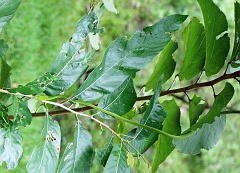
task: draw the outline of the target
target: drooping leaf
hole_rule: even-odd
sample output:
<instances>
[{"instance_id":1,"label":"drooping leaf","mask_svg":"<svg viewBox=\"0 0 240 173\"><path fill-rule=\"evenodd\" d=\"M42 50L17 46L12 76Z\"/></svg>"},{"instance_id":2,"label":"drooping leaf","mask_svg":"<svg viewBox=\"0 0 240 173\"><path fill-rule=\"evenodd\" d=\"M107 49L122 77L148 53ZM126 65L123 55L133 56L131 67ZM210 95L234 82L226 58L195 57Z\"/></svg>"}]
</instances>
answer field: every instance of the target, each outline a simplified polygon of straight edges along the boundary
<instances>
[{"instance_id":1,"label":"drooping leaf","mask_svg":"<svg viewBox=\"0 0 240 173\"><path fill-rule=\"evenodd\" d=\"M187 80L191 79L199 73L200 73L204 66L206 55L206 39L204 27L200 22L198 18L194 17L190 22L188 26L185 29L183 33L184 49L184 60L183 64L179 73L179 76L180 80L186 79Z\"/></svg>"},{"instance_id":2,"label":"drooping leaf","mask_svg":"<svg viewBox=\"0 0 240 173\"><path fill-rule=\"evenodd\" d=\"M175 135L179 135L181 133L180 118L180 111L179 107L176 103L175 100L171 100L169 101L165 101L161 104L163 105L165 111L167 112L165 120L163 122L163 126L162 130L165 132ZM172 139L163 135L159 135L156 147L156 152L152 167L152 171L153 173L157 171L158 167L161 163L165 161L165 160L168 156L174 149L175 148L172 143Z\"/></svg>"},{"instance_id":3,"label":"drooping leaf","mask_svg":"<svg viewBox=\"0 0 240 173\"><path fill-rule=\"evenodd\" d=\"M89 41L92 47L96 50L100 49L99 48L99 39L100 39L98 34L89 33L88 38L89 36Z\"/></svg>"},{"instance_id":4,"label":"drooping leaf","mask_svg":"<svg viewBox=\"0 0 240 173\"><path fill-rule=\"evenodd\" d=\"M232 55L231 57L232 65L235 69L236 68L240 66L240 57L239 53L240 49L240 4L237 2L235 2L235 9L234 7L235 11L235 32L234 45Z\"/></svg>"},{"instance_id":5,"label":"drooping leaf","mask_svg":"<svg viewBox=\"0 0 240 173\"><path fill-rule=\"evenodd\" d=\"M13 97L13 102L12 100L13 106L12 104L13 112L14 121L18 126L21 125L25 127L27 126L25 125L30 125L32 121L32 115L26 103L20 99L16 98L18 97Z\"/></svg>"},{"instance_id":6,"label":"drooping leaf","mask_svg":"<svg viewBox=\"0 0 240 173\"><path fill-rule=\"evenodd\" d=\"M202 99L203 98L197 97L195 94L194 96L191 100L189 104L189 116L190 126L194 125L197 121L199 117L203 112L207 104L208 103L203 102L205 103L201 103Z\"/></svg>"},{"instance_id":7,"label":"drooping leaf","mask_svg":"<svg viewBox=\"0 0 240 173\"><path fill-rule=\"evenodd\" d=\"M56 171L59 157L60 149L60 145L61 137L59 123L58 125L57 121L53 121L51 117L46 113L44 128L43 128L41 136L41 141L34 150L27 165L27 168L28 172L33 173L41 173L45 172L50 173L55 173Z\"/></svg>"},{"instance_id":8,"label":"drooping leaf","mask_svg":"<svg viewBox=\"0 0 240 173\"><path fill-rule=\"evenodd\" d=\"M132 168L134 164L134 158L131 152L128 152L127 155L128 159L127 160L128 165Z\"/></svg>"},{"instance_id":9,"label":"drooping leaf","mask_svg":"<svg viewBox=\"0 0 240 173\"><path fill-rule=\"evenodd\" d=\"M130 168L128 164L127 163L127 152L125 147L124 147L123 143L122 143L114 146L109 157L105 167L103 173L130 173Z\"/></svg>"},{"instance_id":10,"label":"drooping leaf","mask_svg":"<svg viewBox=\"0 0 240 173\"><path fill-rule=\"evenodd\" d=\"M133 106L136 101L137 97L133 84L133 81L131 77L129 77L121 84L119 88L116 89L116 90L109 94L104 96L99 103L98 106L116 114L121 115L125 114L131 110ZM102 118L109 119L113 118L111 116L101 112L98 112L98 115Z\"/></svg>"},{"instance_id":11,"label":"drooping leaf","mask_svg":"<svg viewBox=\"0 0 240 173\"><path fill-rule=\"evenodd\" d=\"M96 158L99 162L99 163L105 167L106 164L112 150L113 146L113 142L114 138L112 137L111 137L107 140L109 141L105 144L103 149L96 149Z\"/></svg>"},{"instance_id":12,"label":"drooping leaf","mask_svg":"<svg viewBox=\"0 0 240 173\"><path fill-rule=\"evenodd\" d=\"M0 3L0 32L1 34L2 30L9 22L13 17L15 14L21 2L21 0L1 0Z\"/></svg>"},{"instance_id":13,"label":"drooping leaf","mask_svg":"<svg viewBox=\"0 0 240 173\"><path fill-rule=\"evenodd\" d=\"M182 140L173 140L173 143L178 150L179 151L183 153L192 154L194 155L200 153L201 149L206 149L208 150L212 148L218 141L219 140L222 133L223 132L226 121L226 116L224 115L219 116L221 117L215 117L215 121L211 124L203 124L203 126L194 134L189 137Z\"/></svg>"},{"instance_id":14,"label":"drooping leaf","mask_svg":"<svg viewBox=\"0 0 240 173\"><path fill-rule=\"evenodd\" d=\"M61 93L65 91L73 85L84 73L87 70L88 66L88 62L91 57L92 57L93 53L94 52L85 53L84 49L79 51L79 50L82 46L88 34L92 32L96 35L97 29L98 18L93 12L86 15L78 22L76 29L76 32L74 33L72 37L71 42L66 42L63 46L57 58L48 72L53 75L59 76L60 80L56 80L51 82L46 86L46 91L44 92L48 95L56 95Z\"/></svg>"},{"instance_id":15,"label":"drooping leaf","mask_svg":"<svg viewBox=\"0 0 240 173\"><path fill-rule=\"evenodd\" d=\"M173 58L172 55L176 50L178 47L177 43L172 41L169 41L169 42L165 47L161 53L158 61L155 67L154 71L148 81L146 85L146 90L154 89L156 87L158 80L160 77L160 76L164 75L163 79L163 83L165 83L172 75L175 69L176 63Z\"/></svg>"},{"instance_id":16,"label":"drooping leaf","mask_svg":"<svg viewBox=\"0 0 240 173\"><path fill-rule=\"evenodd\" d=\"M222 11L220 11L220 10L216 4L214 4L212 0L198 0L198 2L201 8L203 15L205 27L206 35L206 59L204 67L207 76L210 76L214 74L218 73L223 66L228 54L230 46L230 40L227 33L223 33L228 30L228 25L226 17Z\"/></svg>"},{"instance_id":17,"label":"drooping leaf","mask_svg":"<svg viewBox=\"0 0 240 173\"><path fill-rule=\"evenodd\" d=\"M141 127L139 127L135 129L126 134L126 139L130 141L130 145L127 145L129 150L132 152L133 156L137 156L138 155L136 151L136 150L140 153L144 153L151 145L157 141L158 137L158 133L151 131ZM140 122L142 124L153 127L157 129L162 129L163 126L162 123L164 121L166 113L163 108L161 104L159 103L158 98L160 93L161 87L161 80L160 80L157 86L154 94L150 101L149 105L147 109Z\"/></svg>"},{"instance_id":18,"label":"drooping leaf","mask_svg":"<svg viewBox=\"0 0 240 173\"><path fill-rule=\"evenodd\" d=\"M1 126L0 131L0 166L2 166L2 162L6 162L7 166L7 169L14 169L18 164L22 156L23 149L22 146L22 137L20 133L14 127L12 122L9 122L8 127L2 128Z\"/></svg>"},{"instance_id":19,"label":"drooping leaf","mask_svg":"<svg viewBox=\"0 0 240 173\"><path fill-rule=\"evenodd\" d=\"M78 98L84 101L93 101L99 98L104 94L108 94L112 92L116 89L128 78L134 76L136 72L143 68L149 61L161 51L170 40L171 36L170 32L176 31L181 25L187 16L183 15L173 15L165 18L159 21L152 26L143 29L144 32L137 31L132 38L128 40L124 37L119 38L110 44L105 53L102 63L88 76L87 80L83 83L74 96L74 98Z\"/></svg>"},{"instance_id":20,"label":"drooping leaf","mask_svg":"<svg viewBox=\"0 0 240 173\"><path fill-rule=\"evenodd\" d=\"M10 75L11 67L6 63L4 59L0 58L0 88L3 89L1 88L6 88L8 85ZM0 101L6 100L5 99L5 97L6 95L2 93L0 93Z\"/></svg>"},{"instance_id":21,"label":"drooping leaf","mask_svg":"<svg viewBox=\"0 0 240 173\"><path fill-rule=\"evenodd\" d=\"M93 154L92 139L91 135L85 128L80 125L80 121L78 121L76 125L76 130L74 136L74 140L72 143L68 143L68 144L65 150L62 158L59 165L57 173L75 173L73 172L80 173L88 173L90 172L90 168L92 161Z\"/></svg>"},{"instance_id":22,"label":"drooping leaf","mask_svg":"<svg viewBox=\"0 0 240 173\"><path fill-rule=\"evenodd\" d=\"M222 109L226 107L228 103L232 98L234 93L234 89L230 83L226 83L226 84L223 90L217 95L211 108L207 114L199 119L194 125L190 127L187 131L197 130L197 129L202 127L203 124L207 123L211 124L215 121L215 117L218 116L220 116L220 111L221 113Z\"/></svg>"},{"instance_id":23,"label":"drooping leaf","mask_svg":"<svg viewBox=\"0 0 240 173\"><path fill-rule=\"evenodd\" d=\"M108 11L114 12L114 13L118 14L118 11L115 7L113 0L102 0L104 4L104 5Z\"/></svg>"},{"instance_id":24,"label":"drooping leaf","mask_svg":"<svg viewBox=\"0 0 240 173\"><path fill-rule=\"evenodd\" d=\"M8 46L3 39L0 39L0 58L1 58L5 55L8 50L9 47Z\"/></svg>"}]
</instances>

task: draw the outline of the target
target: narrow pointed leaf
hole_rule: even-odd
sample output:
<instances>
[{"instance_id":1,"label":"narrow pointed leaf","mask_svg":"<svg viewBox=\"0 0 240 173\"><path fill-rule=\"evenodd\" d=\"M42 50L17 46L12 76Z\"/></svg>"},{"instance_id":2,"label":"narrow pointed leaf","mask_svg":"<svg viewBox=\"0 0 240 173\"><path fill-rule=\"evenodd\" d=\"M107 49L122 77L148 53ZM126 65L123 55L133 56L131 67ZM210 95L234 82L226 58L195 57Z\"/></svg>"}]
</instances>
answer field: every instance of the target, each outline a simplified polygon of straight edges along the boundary
<instances>
[{"instance_id":1,"label":"narrow pointed leaf","mask_svg":"<svg viewBox=\"0 0 240 173\"><path fill-rule=\"evenodd\" d=\"M166 46L161 53L158 61L156 66L155 67L154 71L148 81L146 85L146 90L154 89L156 87L158 80L160 77L160 76L164 75L163 78L163 83L164 83L171 77L174 72L176 64L176 63L173 58L172 54L177 50L178 46L176 42L170 41Z\"/></svg>"},{"instance_id":2,"label":"narrow pointed leaf","mask_svg":"<svg viewBox=\"0 0 240 173\"><path fill-rule=\"evenodd\" d=\"M231 55L232 66L235 67L235 68L240 66L240 57L239 53L240 49L240 4L237 2L235 2L235 30L234 46L233 48L232 57Z\"/></svg>"},{"instance_id":3,"label":"narrow pointed leaf","mask_svg":"<svg viewBox=\"0 0 240 173\"><path fill-rule=\"evenodd\" d=\"M104 5L108 11L109 11L113 12L117 14L118 12L119 11L115 8L113 0L102 0L104 4Z\"/></svg>"},{"instance_id":4,"label":"narrow pointed leaf","mask_svg":"<svg viewBox=\"0 0 240 173\"><path fill-rule=\"evenodd\" d=\"M7 166L7 169L14 169L18 164L22 156L23 149L22 146L22 137L20 133L14 127L12 122L10 122L6 128L0 128L0 166L2 166L2 162L6 162Z\"/></svg>"},{"instance_id":5,"label":"narrow pointed leaf","mask_svg":"<svg viewBox=\"0 0 240 173\"><path fill-rule=\"evenodd\" d=\"M163 123L163 127L162 129L163 131L174 135L178 135L181 133L180 118L180 110L178 105L176 104L175 100L169 100L171 101L166 101L162 103L163 106L166 112L167 112L166 117ZM159 135L156 147L156 152L152 167L152 171L153 173L157 171L158 167L161 163L165 161L165 160L174 149L175 148L172 143L172 139L163 135Z\"/></svg>"},{"instance_id":6,"label":"narrow pointed leaf","mask_svg":"<svg viewBox=\"0 0 240 173\"><path fill-rule=\"evenodd\" d=\"M215 117L215 121L211 124L205 124L194 134L189 137L182 140L174 140L173 143L178 150L180 152L194 155L200 153L200 152L202 148L205 149L209 150L210 149L217 143L220 138L225 126L226 122L226 116L224 115L219 116L221 117Z\"/></svg>"},{"instance_id":7,"label":"narrow pointed leaf","mask_svg":"<svg viewBox=\"0 0 240 173\"><path fill-rule=\"evenodd\" d=\"M186 18L188 16L180 15L173 15L165 18L159 21L152 26L143 29L144 32L137 31L132 38L128 40L124 37L119 38L110 44L105 53L102 63L91 73L87 79L77 91L74 97L86 101L93 101L99 98L104 94L108 94L112 92L116 89L128 78L134 76L136 72L140 70L155 56L165 47L170 40L171 36L170 32L174 32L179 28Z\"/></svg>"},{"instance_id":8,"label":"narrow pointed leaf","mask_svg":"<svg viewBox=\"0 0 240 173\"><path fill-rule=\"evenodd\" d=\"M112 150L109 158L107 162L104 170L103 173L130 173L130 168L128 164L127 163L127 153L126 149L123 145L122 143L114 146Z\"/></svg>"},{"instance_id":9,"label":"narrow pointed leaf","mask_svg":"<svg viewBox=\"0 0 240 173\"><path fill-rule=\"evenodd\" d=\"M13 17L15 14L21 2L21 0L1 0L0 3L0 32L1 34L2 30L9 22Z\"/></svg>"},{"instance_id":10,"label":"narrow pointed leaf","mask_svg":"<svg viewBox=\"0 0 240 173\"><path fill-rule=\"evenodd\" d=\"M99 103L98 106L116 114L121 115L125 114L131 110L133 106L136 101L137 97L133 84L133 81L131 77L130 77L125 80L120 87L116 89L116 90L109 94L104 96ZM97 114L102 118L109 119L113 118L112 117L104 113L100 112Z\"/></svg>"},{"instance_id":11,"label":"narrow pointed leaf","mask_svg":"<svg viewBox=\"0 0 240 173\"><path fill-rule=\"evenodd\" d=\"M99 162L101 165L105 167L106 164L112 150L113 146L113 142L114 138L112 137L111 136L106 144L105 144L103 149L96 149L96 158Z\"/></svg>"},{"instance_id":12,"label":"narrow pointed leaf","mask_svg":"<svg viewBox=\"0 0 240 173\"><path fill-rule=\"evenodd\" d=\"M57 173L89 173L93 155L92 140L91 134L83 127L80 125L80 121L78 121L76 127L75 133L74 136L74 140L72 143L68 143L68 144L65 150L62 158L59 165Z\"/></svg>"},{"instance_id":13,"label":"narrow pointed leaf","mask_svg":"<svg viewBox=\"0 0 240 173\"><path fill-rule=\"evenodd\" d=\"M186 28L183 33L184 49L184 61L180 71L179 76L180 80L186 79L187 80L191 79L199 73L200 73L204 66L206 55L206 39L204 27L200 22L198 18L194 17Z\"/></svg>"},{"instance_id":14,"label":"narrow pointed leaf","mask_svg":"<svg viewBox=\"0 0 240 173\"><path fill-rule=\"evenodd\" d=\"M127 145L129 150L132 152L133 156L137 156L136 149L139 153L144 153L151 145L157 141L158 137L158 133L145 129L141 127L139 127L135 129L126 134L126 139L130 141L130 145ZM145 113L140 122L142 124L153 127L158 129L162 129L163 126L162 123L164 121L166 113L163 108L161 104L159 103L158 98L160 93L161 87L161 80L160 80L157 86L154 94L150 101L149 105ZM133 149L134 147L136 150Z\"/></svg>"},{"instance_id":15,"label":"narrow pointed leaf","mask_svg":"<svg viewBox=\"0 0 240 173\"><path fill-rule=\"evenodd\" d=\"M11 68L5 61L4 59L0 58L0 88L4 88L7 87L9 80ZM4 100L6 95L2 93L0 93L0 101L3 101Z\"/></svg>"},{"instance_id":16,"label":"narrow pointed leaf","mask_svg":"<svg viewBox=\"0 0 240 173\"><path fill-rule=\"evenodd\" d=\"M3 39L0 39L0 58L1 58L5 55L8 50L9 47L8 46Z\"/></svg>"},{"instance_id":17,"label":"narrow pointed leaf","mask_svg":"<svg viewBox=\"0 0 240 173\"><path fill-rule=\"evenodd\" d=\"M227 33L224 34L228 29L228 25L226 17L222 11L220 11L220 10L216 4L214 4L212 0L198 0L198 2L201 8L203 15L206 33L206 59L204 67L207 76L210 76L214 74L218 73L223 66L227 57L228 51L229 53L230 44L230 40ZM223 34L224 35L222 37L221 34Z\"/></svg>"},{"instance_id":18,"label":"narrow pointed leaf","mask_svg":"<svg viewBox=\"0 0 240 173\"><path fill-rule=\"evenodd\" d=\"M59 123L58 125L57 121L53 121L51 117L47 113L46 115L44 127L42 131L41 137L41 141L34 150L27 165L27 169L29 173L41 173L45 172L50 173L55 173L56 171L59 157L60 149L60 145L61 137Z\"/></svg>"}]
</instances>

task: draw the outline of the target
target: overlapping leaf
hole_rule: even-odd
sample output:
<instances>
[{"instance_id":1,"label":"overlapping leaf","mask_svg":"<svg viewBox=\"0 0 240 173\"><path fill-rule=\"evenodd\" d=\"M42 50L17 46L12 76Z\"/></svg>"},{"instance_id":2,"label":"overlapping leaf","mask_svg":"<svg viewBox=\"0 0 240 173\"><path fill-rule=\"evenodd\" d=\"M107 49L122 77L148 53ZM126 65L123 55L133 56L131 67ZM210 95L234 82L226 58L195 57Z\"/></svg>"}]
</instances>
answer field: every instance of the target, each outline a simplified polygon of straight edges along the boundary
<instances>
[{"instance_id":1,"label":"overlapping leaf","mask_svg":"<svg viewBox=\"0 0 240 173\"><path fill-rule=\"evenodd\" d=\"M120 87L116 89L116 90L109 94L104 96L99 103L98 106L116 114L121 115L125 114L131 110L133 106L136 101L137 97L133 84L133 81L131 77L130 77L125 80ZM108 115L101 112L99 112L98 115L103 118L108 119L112 118L112 117Z\"/></svg>"},{"instance_id":2,"label":"overlapping leaf","mask_svg":"<svg viewBox=\"0 0 240 173\"><path fill-rule=\"evenodd\" d=\"M105 144L103 149L96 149L96 158L99 162L99 163L105 167L106 164L112 150L113 146L113 139L115 138L111 137L110 137L107 143Z\"/></svg>"},{"instance_id":3,"label":"overlapping leaf","mask_svg":"<svg viewBox=\"0 0 240 173\"><path fill-rule=\"evenodd\" d=\"M126 149L122 143L114 146L112 150L108 160L107 162L104 170L103 173L130 173L130 168L128 164L127 163L127 153Z\"/></svg>"},{"instance_id":4,"label":"overlapping leaf","mask_svg":"<svg viewBox=\"0 0 240 173\"><path fill-rule=\"evenodd\" d=\"M93 101L99 98L104 94L108 94L112 92L116 89L128 78L135 75L135 73L141 69L155 56L163 49L170 40L171 36L170 32L176 31L181 25L187 16L183 15L173 15L164 18L156 23L152 26L143 29L144 32L137 31L129 41L124 37L119 38L112 42L106 51L102 62L89 76L83 84L77 91L74 97L86 101Z\"/></svg>"},{"instance_id":5,"label":"overlapping leaf","mask_svg":"<svg viewBox=\"0 0 240 173\"><path fill-rule=\"evenodd\" d=\"M11 67L6 63L4 59L0 58L0 88L4 88L8 86L9 79L10 75ZM5 99L5 95L2 93L0 93L0 101L3 101Z\"/></svg>"},{"instance_id":6,"label":"overlapping leaf","mask_svg":"<svg viewBox=\"0 0 240 173\"><path fill-rule=\"evenodd\" d=\"M126 134L126 139L130 141L130 145L128 145L128 149L131 151L134 156L137 156L136 150L140 153L144 153L152 144L156 142L158 137L158 133L154 132L151 131L141 127L139 127L135 129ZM164 109L160 103L159 104L158 98L160 93L161 87L161 80L160 80L157 86L154 94L150 101L149 105L145 113L140 122L142 124L153 127L157 129L162 129L163 125L162 124L165 118L166 113Z\"/></svg>"},{"instance_id":7,"label":"overlapping leaf","mask_svg":"<svg viewBox=\"0 0 240 173\"><path fill-rule=\"evenodd\" d=\"M192 78L198 74L203 69L205 61L206 55L206 40L204 27L200 22L198 18L194 17L190 22L188 26L185 29L183 33L184 49L184 61L179 74L180 81L184 79L188 80Z\"/></svg>"},{"instance_id":8,"label":"overlapping leaf","mask_svg":"<svg viewBox=\"0 0 240 173\"><path fill-rule=\"evenodd\" d=\"M59 123L58 125L57 121L53 121L51 117L47 113L45 118L45 122L44 127L42 131L41 137L41 141L38 145L34 150L29 161L27 165L27 168L28 172L33 173L40 173L44 172L51 173L55 173L57 168L58 161L60 150L60 145L61 137Z\"/></svg>"},{"instance_id":9,"label":"overlapping leaf","mask_svg":"<svg viewBox=\"0 0 240 173\"><path fill-rule=\"evenodd\" d=\"M195 154L193 155L200 153L201 149L206 149L208 150L212 148L218 141L219 140L222 133L223 132L226 121L226 117L227 116L223 115L219 117L215 117L215 121L211 124L205 124L194 134L189 137L182 140L174 140L173 143L178 150L179 151L183 153L191 154Z\"/></svg>"},{"instance_id":10,"label":"overlapping leaf","mask_svg":"<svg viewBox=\"0 0 240 173\"><path fill-rule=\"evenodd\" d=\"M165 132L170 133L168 134L178 135L181 133L180 118L180 110L178 106L175 101L176 100L172 100L168 101L164 101L162 104L167 113L166 117L163 123L163 128L161 129ZM175 148L172 143L172 139L163 135L159 135L157 143L156 154L153 163L152 168L152 172L156 172L160 164L165 161L165 160L168 156L173 150Z\"/></svg>"},{"instance_id":11,"label":"overlapping leaf","mask_svg":"<svg viewBox=\"0 0 240 173\"><path fill-rule=\"evenodd\" d=\"M76 130L74 136L74 140L72 143L68 143L58 168L58 173L89 173L93 155L92 140L91 134L83 127L80 125L80 121L78 121L76 126Z\"/></svg>"},{"instance_id":12,"label":"overlapping leaf","mask_svg":"<svg viewBox=\"0 0 240 173\"><path fill-rule=\"evenodd\" d=\"M8 23L13 17L15 14L18 8L21 3L21 0L1 0L0 3L0 32L1 34L2 30Z\"/></svg>"},{"instance_id":13,"label":"overlapping leaf","mask_svg":"<svg viewBox=\"0 0 240 173\"><path fill-rule=\"evenodd\" d=\"M216 4L214 4L212 0L197 0L200 5L203 14L205 27L206 35L206 59L204 67L207 76L210 76L214 74L218 73L223 66L228 54L230 46L230 40L227 33L223 33L228 30L228 25L226 17L222 11L220 11L220 10ZM220 35L223 34L223 36Z\"/></svg>"},{"instance_id":14,"label":"overlapping leaf","mask_svg":"<svg viewBox=\"0 0 240 173\"><path fill-rule=\"evenodd\" d=\"M176 50L178 47L177 43L172 41L170 41L166 46L161 53L158 61L155 67L154 71L148 81L146 85L146 90L154 89L156 87L158 80L160 77L160 76L164 75L163 79L163 83L164 83L171 77L174 72L176 64L176 63L173 58L172 55Z\"/></svg>"},{"instance_id":15,"label":"overlapping leaf","mask_svg":"<svg viewBox=\"0 0 240 173\"><path fill-rule=\"evenodd\" d=\"M5 55L8 50L9 47L8 46L2 38L0 41L0 58L1 58Z\"/></svg>"}]
</instances>

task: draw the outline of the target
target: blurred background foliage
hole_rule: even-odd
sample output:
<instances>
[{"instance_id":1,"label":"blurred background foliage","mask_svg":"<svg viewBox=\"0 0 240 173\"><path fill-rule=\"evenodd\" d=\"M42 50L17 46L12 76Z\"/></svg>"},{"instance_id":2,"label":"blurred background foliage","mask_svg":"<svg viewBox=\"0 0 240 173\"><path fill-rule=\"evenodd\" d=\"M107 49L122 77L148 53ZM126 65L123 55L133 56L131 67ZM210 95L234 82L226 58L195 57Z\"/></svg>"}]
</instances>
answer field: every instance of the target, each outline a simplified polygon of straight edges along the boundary
<instances>
[{"instance_id":1,"label":"blurred background foliage","mask_svg":"<svg viewBox=\"0 0 240 173\"><path fill-rule=\"evenodd\" d=\"M43 0L34 1L30 0L24 0L21 5L16 15L5 29L2 36L8 44L10 48L7 54L7 60L12 68L12 85L16 86L20 84L25 84L44 74L51 65L61 49L63 43L69 40L75 28L76 23L82 16L88 12L90 0L53 0L49 1ZM105 32L100 35L101 43L100 50L96 51L95 56L91 62L91 68L99 64L105 50L109 44L115 39L122 36L126 36L130 37L135 31L152 24L164 16L177 13L190 15L188 22L192 16L196 16L202 19L200 8L195 0L130 0L123 0L119 1L115 0L115 5L119 12L119 15L105 11L99 27L105 27ZM174 151L170 156L160 167L158 172L173 173L183 172L186 173L221 172L225 173L236 172L240 169L240 159L238 155L240 147L240 135L238 132L240 129L239 115L228 115L226 127L221 139L213 149L209 151L202 151L201 154L194 156L185 155ZM44 118L35 118L31 126L20 130L23 134L24 153L20 164L15 170L9 171L5 171L5 165L0 168L0 172L4 173L11 172L23 173L27 172L25 167L33 149L39 141ZM67 142L71 141L73 136L74 130L75 118L70 115L68 116L64 115L56 117L60 124L62 133L63 151ZM102 139L110 134L107 130L102 131L97 124L87 120L83 120L84 125L88 128L93 135L93 141L96 147L102 147L106 141ZM234 0L213 0L227 16L230 30L229 34L233 36L234 19L233 16L233 4ZM141 86L147 81L152 71L157 58L155 58L148 66L139 72L135 80L136 85ZM174 35L174 39L178 41L179 49L175 55L175 59L181 62L183 57L182 51L183 47L182 42L177 40L181 39L181 34L184 27ZM141 162L139 168L131 172L146 172L148 169L147 164ZM98 165L94 159L92 173L102 172L102 167ZM151 161L153 158L154 148L146 152L145 157ZM231 106L236 109L235 103L239 100L239 91L237 91ZM179 102L183 116L188 107ZM205 100L209 97L206 93ZM90 49L89 44L86 49Z\"/></svg>"}]
</instances>

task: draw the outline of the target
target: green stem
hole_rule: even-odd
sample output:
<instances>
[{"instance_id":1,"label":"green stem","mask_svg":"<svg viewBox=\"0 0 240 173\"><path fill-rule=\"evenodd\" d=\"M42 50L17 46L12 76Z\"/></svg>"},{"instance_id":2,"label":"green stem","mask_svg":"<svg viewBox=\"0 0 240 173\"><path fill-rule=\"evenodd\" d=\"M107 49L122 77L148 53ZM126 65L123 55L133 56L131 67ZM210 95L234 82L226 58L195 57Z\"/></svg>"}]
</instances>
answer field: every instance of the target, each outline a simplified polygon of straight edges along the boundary
<instances>
[{"instance_id":1,"label":"green stem","mask_svg":"<svg viewBox=\"0 0 240 173\"><path fill-rule=\"evenodd\" d=\"M83 105L87 106L92 107L92 108L107 114L113 116L113 117L123 121L140 127L156 132L160 134L168 137L172 139L176 139L179 140L184 139L190 136L197 131L192 131L188 133L184 134L180 136L176 136L165 132L161 130L157 129L153 127L138 123L128 119L122 117L114 113L101 108L97 106L96 106L84 101L77 100L76 102Z\"/></svg>"}]
</instances>

